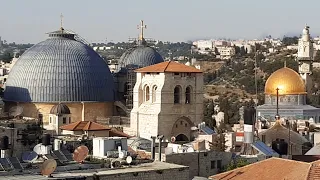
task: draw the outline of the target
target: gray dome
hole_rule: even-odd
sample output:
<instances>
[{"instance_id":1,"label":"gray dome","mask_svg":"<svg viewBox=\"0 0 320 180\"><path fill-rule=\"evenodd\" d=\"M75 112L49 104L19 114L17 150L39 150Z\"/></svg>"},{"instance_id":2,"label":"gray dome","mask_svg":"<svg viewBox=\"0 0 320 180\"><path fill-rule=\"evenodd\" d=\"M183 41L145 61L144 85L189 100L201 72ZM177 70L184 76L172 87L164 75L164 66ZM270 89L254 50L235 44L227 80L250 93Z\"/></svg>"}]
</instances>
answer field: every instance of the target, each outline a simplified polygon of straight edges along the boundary
<instances>
[{"instance_id":1,"label":"gray dome","mask_svg":"<svg viewBox=\"0 0 320 180\"><path fill-rule=\"evenodd\" d=\"M70 111L69 107L67 105L60 103L58 104L53 106L50 111L50 114L62 115L63 114L71 114Z\"/></svg>"},{"instance_id":2,"label":"gray dome","mask_svg":"<svg viewBox=\"0 0 320 180\"><path fill-rule=\"evenodd\" d=\"M129 65L135 65L140 67L144 67L152 65L163 62L164 61L161 55L154 49L150 47L144 45L140 45L136 47L128 50L121 56L119 63L120 67L125 67Z\"/></svg>"},{"instance_id":3,"label":"gray dome","mask_svg":"<svg viewBox=\"0 0 320 180\"><path fill-rule=\"evenodd\" d=\"M57 36L51 33L51 38L34 45L19 58L9 74L6 84L6 88L4 94L4 100L18 102L93 102L111 102L115 99L113 78L108 66L100 56L90 47L81 42L75 40L71 37L61 36Z\"/></svg>"}]
</instances>

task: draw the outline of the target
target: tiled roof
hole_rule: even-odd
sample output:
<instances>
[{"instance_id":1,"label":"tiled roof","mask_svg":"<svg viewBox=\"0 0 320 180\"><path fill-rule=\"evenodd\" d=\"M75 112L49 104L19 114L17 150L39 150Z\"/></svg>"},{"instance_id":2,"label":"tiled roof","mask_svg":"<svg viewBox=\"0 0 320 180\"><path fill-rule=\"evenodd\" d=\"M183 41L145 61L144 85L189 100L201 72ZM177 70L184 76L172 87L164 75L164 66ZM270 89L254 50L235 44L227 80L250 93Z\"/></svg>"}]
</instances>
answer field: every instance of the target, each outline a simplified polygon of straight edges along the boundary
<instances>
[{"instance_id":1,"label":"tiled roof","mask_svg":"<svg viewBox=\"0 0 320 180\"><path fill-rule=\"evenodd\" d=\"M125 137L130 138L131 136L114 128L112 128L109 133L109 136L112 137Z\"/></svg>"},{"instance_id":2,"label":"tiled roof","mask_svg":"<svg viewBox=\"0 0 320 180\"><path fill-rule=\"evenodd\" d=\"M309 163L302 162L285 159L277 158L270 158L265 160L255 163L239 168L219 174L209 177L209 179L220 180L242 180L246 179L273 180L285 180L283 179L290 180L306 180L308 177L309 171L311 164Z\"/></svg>"},{"instance_id":3,"label":"tiled roof","mask_svg":"<svg viewBox=\"0 0 320 180\"><path fill-rule=\"evenodd\" d=\"M59 128L63 130L76 131L92 131L107 130L111 130L111 128L107 126L103 125L100 124L95 122L89 121L80 121L76 122L62 126Z\"/></svg>"},{"instance_id":4,"label":"tiled roof","mask_svg":"<svg viewBox=\"0 0 320 180\"><path fill-rule=\"evenodd\" d=\"M179 63L172 61L166 61L161 63L160 63L142 68L135 70L135 72L172 72L178 72L195 73L202 73L202 71L196 68Z\"/></svg>"}]
</instances>

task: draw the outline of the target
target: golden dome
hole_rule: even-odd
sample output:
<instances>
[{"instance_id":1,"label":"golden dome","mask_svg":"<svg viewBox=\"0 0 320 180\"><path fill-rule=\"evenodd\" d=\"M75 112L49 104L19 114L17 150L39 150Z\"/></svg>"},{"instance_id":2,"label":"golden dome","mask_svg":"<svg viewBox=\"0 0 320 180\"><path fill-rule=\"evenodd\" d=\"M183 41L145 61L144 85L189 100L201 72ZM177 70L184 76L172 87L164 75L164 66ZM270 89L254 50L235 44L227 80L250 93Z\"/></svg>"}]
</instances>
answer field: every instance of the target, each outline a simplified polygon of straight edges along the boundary
<instances>
[{"instance_id":1,"label":"golden dome","mask_svg":"<svg viewBox=\"0 0 320 180\"><path fill-rule=\"evenodd\" d=\"M306 92L305 85L304 81L297 72L289 68L285 67L280 69L279 69L270 75L270 76L266 82L265 87L265 94L274 95L277 93L277 88L279 88L279 94L282 95L290 95L307 94Z\"/></svg>"}]
</instances>

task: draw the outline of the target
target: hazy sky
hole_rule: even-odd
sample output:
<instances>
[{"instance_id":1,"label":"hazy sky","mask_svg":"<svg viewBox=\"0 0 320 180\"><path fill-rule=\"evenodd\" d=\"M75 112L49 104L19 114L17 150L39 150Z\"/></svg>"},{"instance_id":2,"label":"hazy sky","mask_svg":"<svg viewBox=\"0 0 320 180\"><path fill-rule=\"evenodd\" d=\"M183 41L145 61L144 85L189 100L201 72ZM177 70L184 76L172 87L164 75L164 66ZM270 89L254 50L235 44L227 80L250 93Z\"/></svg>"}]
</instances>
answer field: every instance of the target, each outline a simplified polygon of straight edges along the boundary
<instances>
[{"instance_id":1,"label":"hazy sky","mask_svg":"<svg viewBox=\"0 0 320 180\"><path fill-rule=\"evenodd\" d=\"M291 33L300 33L306 22L311 28L311 34L316 35L320 32L320 17L319 13L320 1L316 0L231 0L133 0L16 0L0 0L0 36L10 42L27 43L27 42L36 43L46 38L46 32L57 30L60 26L60 14L64 14L64 25L65 29L70 29L76 32L90 42L105 42L106 37L109 41L125 41L130 37L136 37L138 34L137 25L140 19L144 20L148 27L145 33L145 37L151 37L158 40L171 41L183 41L204 38L214 38L218 37L235 38L258 38L270 34L275 37L281 37L285 34ZM305 7L303 2L308 2Z\"/></svg>"}]
</instances>

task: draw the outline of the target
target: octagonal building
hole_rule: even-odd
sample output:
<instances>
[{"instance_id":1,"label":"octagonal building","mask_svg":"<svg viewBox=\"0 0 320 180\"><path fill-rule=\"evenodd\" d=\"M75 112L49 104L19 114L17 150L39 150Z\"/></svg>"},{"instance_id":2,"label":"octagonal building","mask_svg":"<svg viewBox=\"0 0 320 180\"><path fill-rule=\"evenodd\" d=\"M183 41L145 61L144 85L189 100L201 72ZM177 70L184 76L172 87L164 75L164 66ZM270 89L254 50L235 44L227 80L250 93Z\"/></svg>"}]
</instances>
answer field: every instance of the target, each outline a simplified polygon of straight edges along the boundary
<instances>
[{"instance_id":1,"label":"octagonal building","mask_svg":"<svg viewBox=\"0 0 320 180\"><path fill-rule=\"evenodd\" d=\"M90 121L94 121L98 118L104 118L112 115L113 109L113 103L115 100L115 93L113 77L105 61L90 47L77 39L75 34L67 32L63 28L49 34L49 38L33 46L20 57L12 69L8 77L4 94L4 99L10 107L17 105L23 107L23 116L36 117L40 114L43 114L44 124L48 123L48 115L52 107L59 103L65 103L70 109L72 122L83 120Z\"/></svg>"}]
</instances>

